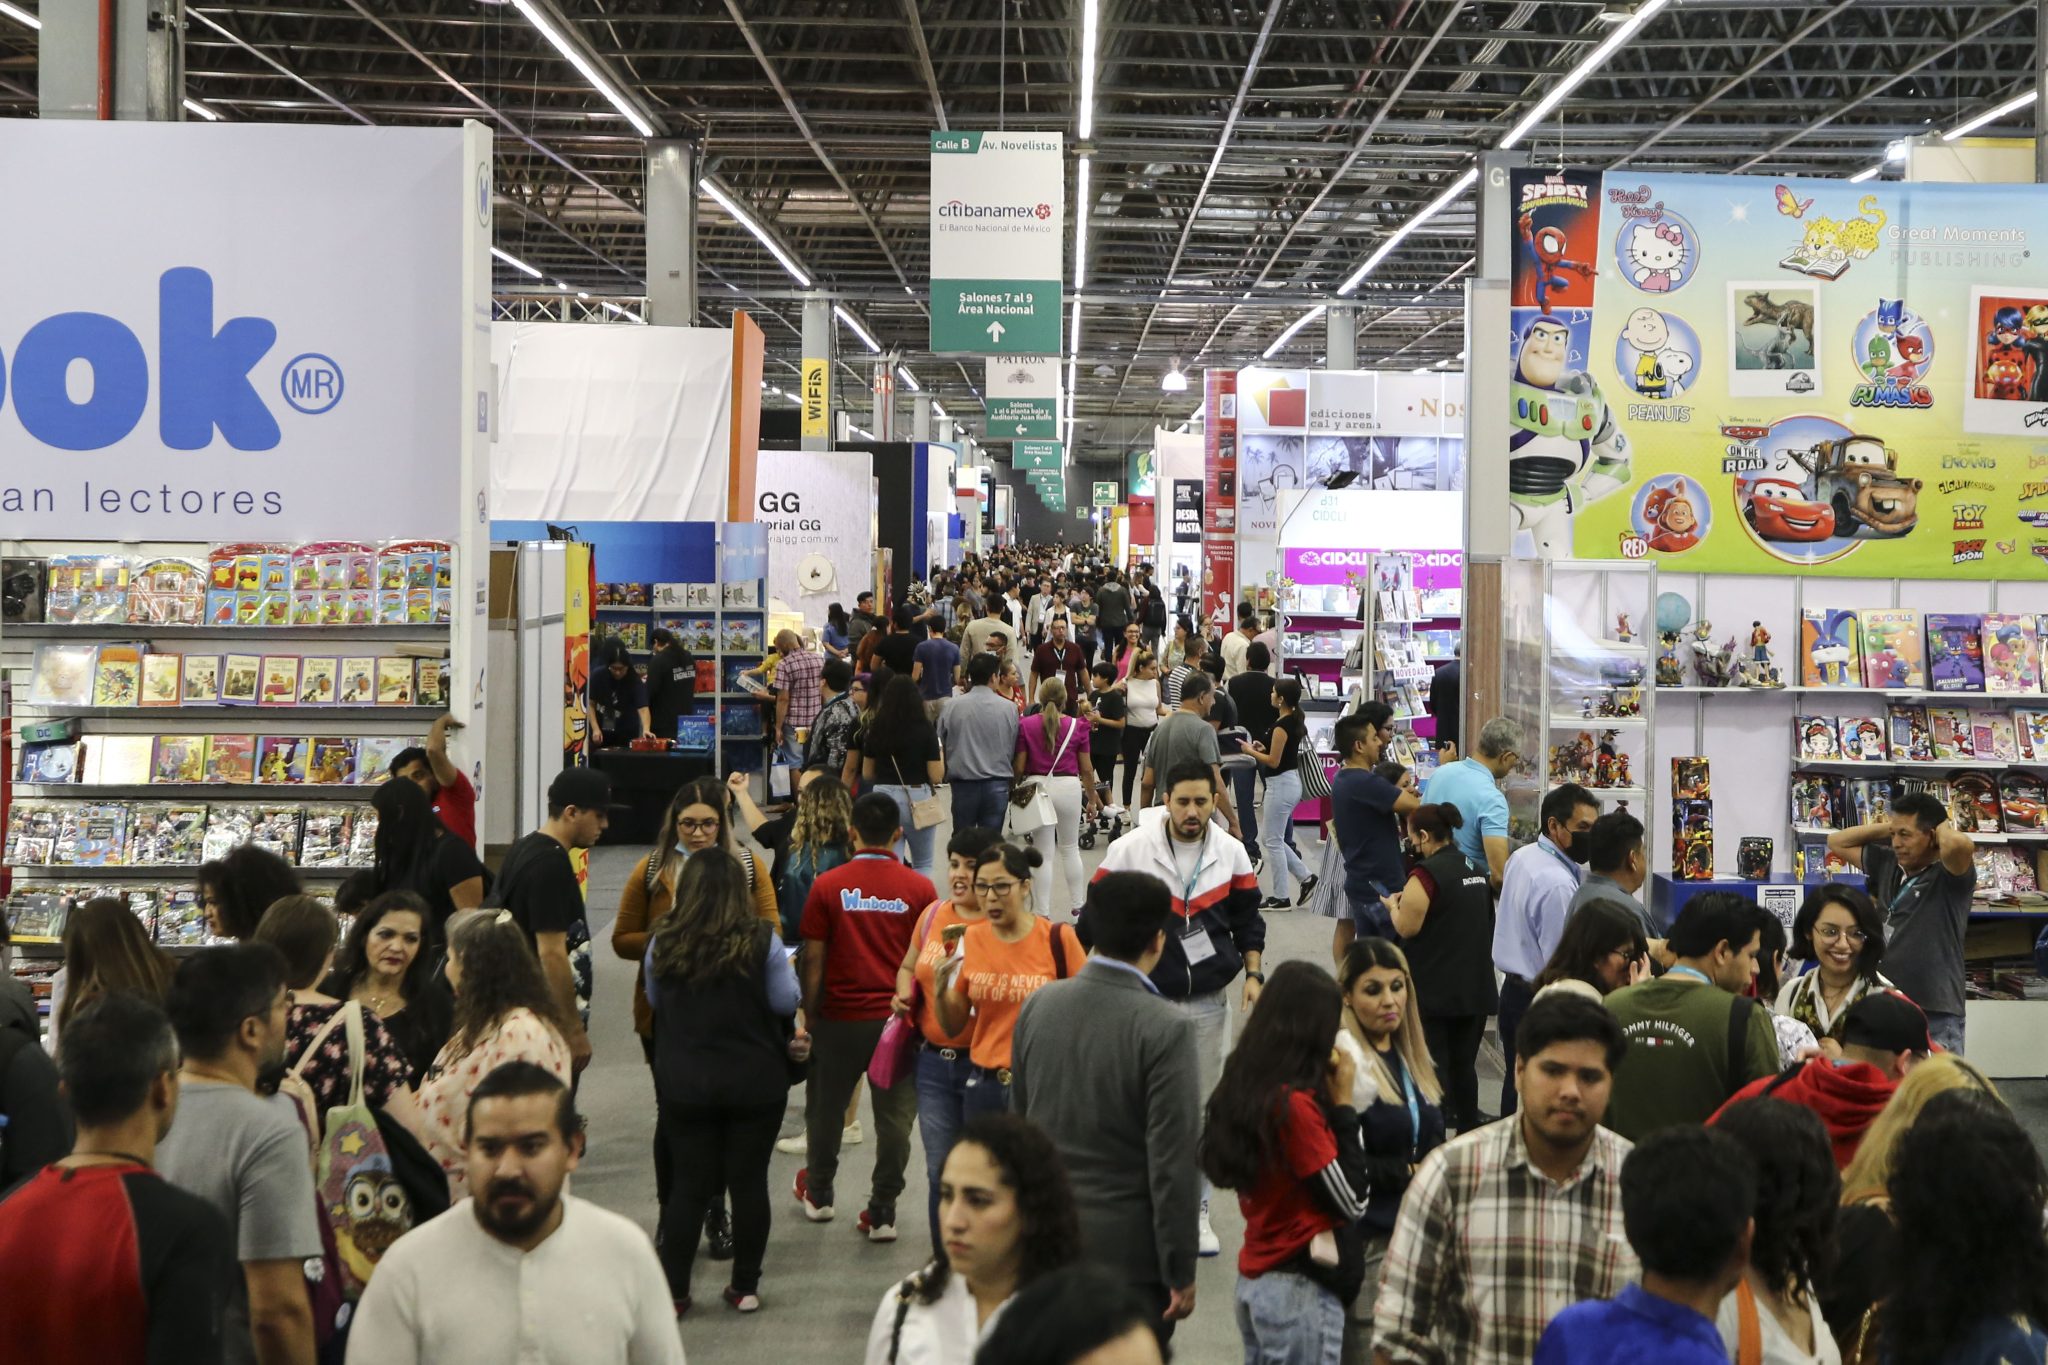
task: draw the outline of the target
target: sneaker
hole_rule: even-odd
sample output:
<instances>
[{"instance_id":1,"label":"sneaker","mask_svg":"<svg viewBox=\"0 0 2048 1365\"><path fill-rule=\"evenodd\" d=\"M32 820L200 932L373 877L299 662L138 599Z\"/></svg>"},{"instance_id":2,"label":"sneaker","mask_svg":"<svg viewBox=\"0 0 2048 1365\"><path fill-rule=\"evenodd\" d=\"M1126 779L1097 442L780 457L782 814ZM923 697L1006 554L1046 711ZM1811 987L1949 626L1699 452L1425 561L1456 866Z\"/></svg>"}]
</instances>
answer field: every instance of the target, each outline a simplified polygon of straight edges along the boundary
<instances>
[{"instance_id":1,"label":"sneaker","mask_svg":"<svg viewBox=\"0 0 2048 1365\"><path fill-rule=\"evenodd\" d=\"M859 1215L857 1230L864 1234L871 1243L893 1243L899 1238L894 1222L894 1209L879 1209L871 1207Z\"/></svg>"},{"instance_id":2,"label":"sneaker","mask_svg":"<svg viewBox=\"0 0 2048 1365\"><path fill-rule=\"evenodd\" d=\"M684 1316L691 1310L692 1300L688 1295L678 1298L671 1299L675 1317L679 1319Z\"/></svg>"},{"instance_id":3,"label":"sneaker","mask_svg":"<svg viewBox=\"0 0 2048 1365\"><path fill-rule=\"evenodd\" d=\"M722 1203L714 1206L707 1213L704 1230L710 1259L716 1261L730 1260L734 1253L733 1239L728 1212Z\"/></svg>"},{"instance_id":4,"label":"sneaker","mask_svg":"<svg viewBox=\"0 0 2048 1365\"><path fill-rule=\"evenodd\" d=\"M723 1292L724 1301L731 1307L741 1313L753 1313L758 1311L761 1305L759 1297L756 1293L741 1293L729 1285Z\"/></svg>"},{"instance_id":5,"label":"sneaker","mask_svg":"<svg viewBox=\"0 0 2048 1365\"><path fill-rule=\"evenodd\" d=\"M1269 896L1262 900L1259 907L1261 910L1276 909L1288 909L1292 908L1293 903L1283 897L1277 896Z\"/></svg>"},{"instance_id":6,"label":"sneaker","mask_svg":"<svg viewBox=\"0 0 2048 1365\"><path fill-rule=\"evenodd\" d=\"M1221 1248L1219 1240L1211 1225L1209 1213L1209 1201L1202 1201L1198 1225L1198 1253L1203 1258L1219 1256Z\"/></svg>"},{"instance_id":7,"label":"sneaker","mask_svg":"<svg viewBox=\"0 0 2048 1365\"><path fill-rule=\"evenodd\" d=\"M805 1217L816 1224L834 1219L834 1211L830 1194L825 1193L822 1204L814 1200L814 1193L809 1183L807 1169L800 1169L795 1176L793 1192L800 1203Z\"/></svg>"},{"instance_id":8,"label":"sneaker","mask_svg":"<svg viewBox=\"0 0 2048 1365\"><path fill-rule=\"evenodd\" d=\"M1298 897L1296 904L1307 906L1319 882L1319 875L1313 874L1301 882L1298 889Z\"/></svg>"},{"instance_id":9,"label":"sneaker","mask_svg":"<svg viewBox=\"0 0 2048 1365\"><path fill-rule=\"evenodd\" d=\"M807 1155L807 1133L800 1131L795 1135L777 1140L774 1150L784 1154Z\"/></svg>"},{"instance_id":10,"label":"sneaker","mask_svg":"<svg viewBox=\"0 0 2048 1365\"><path fill-rule=\"evenodd\" d=\"M842 1132L842 1146L861 1145L864 1139L860 1121L856 1120L845 1127Z\"/></svg>"}]
</instances>

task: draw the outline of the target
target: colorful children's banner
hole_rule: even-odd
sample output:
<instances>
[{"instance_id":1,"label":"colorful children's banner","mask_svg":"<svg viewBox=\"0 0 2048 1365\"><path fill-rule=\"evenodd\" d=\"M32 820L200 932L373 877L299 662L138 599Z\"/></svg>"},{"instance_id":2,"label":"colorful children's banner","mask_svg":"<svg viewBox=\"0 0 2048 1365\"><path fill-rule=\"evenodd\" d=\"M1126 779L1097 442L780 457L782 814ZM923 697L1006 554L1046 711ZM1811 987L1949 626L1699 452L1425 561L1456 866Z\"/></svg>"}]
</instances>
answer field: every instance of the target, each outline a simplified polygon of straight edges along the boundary
<instances>
[{"instance_id":1,"label":"colorful children's banner","mask_svg":"<svg viewBox=\"0 0 2048 1365\"><path fill-rule=\"evenodd\" d=\"M1912 184L1531 170L1512 173L1517 259L1514 273L1509 494L1518 556L1657 559L1685 571L1995 578L2048 577L2048 256L2031 252L2046 199L2033 186Z\"/></svg>"}]
</instances>

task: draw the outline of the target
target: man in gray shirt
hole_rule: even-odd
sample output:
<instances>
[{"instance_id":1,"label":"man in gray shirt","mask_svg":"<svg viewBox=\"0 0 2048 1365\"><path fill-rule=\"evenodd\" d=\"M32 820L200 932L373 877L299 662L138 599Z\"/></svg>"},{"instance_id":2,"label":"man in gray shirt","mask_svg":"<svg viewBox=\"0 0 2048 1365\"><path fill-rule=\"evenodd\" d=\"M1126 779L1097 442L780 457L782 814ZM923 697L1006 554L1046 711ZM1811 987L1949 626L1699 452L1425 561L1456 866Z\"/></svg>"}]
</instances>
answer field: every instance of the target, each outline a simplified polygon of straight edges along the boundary
<instances>
[{"instance_id":1,"label":"man in gray shirt","mask_svg":"<svg viewBox=\"0 0 2048 1365\"><path fill-rule=\"evenodd\" d=\"M1639 920L1648 939L1660 939L1661 933L1637 894L1648 878L1643 824L1627 811L1617 810L1596 818L1587 835L1590 844L1589 869L1568 906L1567 918L1592 901L1605 901L1627 911Z\"/></svg>"},{"instance_id":2,"label":"man in gray shirt","mask_svg":"<svg viewBox=\"0 0 2048 1365\"><path fill-rule=\"evenodd\" d=\"M1204 672L1194 671L1185 680L1178 708L1162 719L1149 742L1144 759L1141 805L1149 806L1166 794L1158 779L1186 762L1207 765L1215 778L1218 808L1232 837L1242 839L1241 828L1228 785L1223 781L1220 749L1216 728L1207 717L1216 699L1213 680Z\"/></svg>"},{"instance_id":3,"label":"man in gray shirt","mask_svg":"<svg viewBox=\"0 0 2048 1365\"><path fill-rule=\"evenodd\" d=\"M1149 1298L1158 1315L1154 1328L1164 1340L1195 1307L1197 1234L1202 1185L1197 1155L1202 1097L1193 1018L1162 999L1148 976L1163 954L1173 906L1167 886L1148 872L1111 872L1091 884L1084 914L1092 930L1093 955L1071 979L1046 986L1026 999L1015 1026L1011 1070L1012 1109L1042 1128L1060 1151L1073 1187L1086 1257L1126 1278Z\"/></svg>"},{"instance_id":4,"label":"man in gray shirt","mask_svg":"<svg viewBox=\"0 0 2048 1365\"><path fill-rule=\"evenodd\" d=\"M241 1280L232 1288L223 1332L223 1359L231 1365L313 1365L316 1336L302 1263L323 1250L309 1157L309 1138L292 1100L274 1092L286 1071L286 1042L290 1000L283 957L267 943L201 949L180 964L165 1004L183 1055L177 1122L156 1151L158 1170L167 1181L214 1204L234 1228Z\"/></svg>"},{"instance_id":5,"label":"man in gray shirt","mask_svg":"<svg viewBox=\"0 0 2048 1365\"><path fill-rule=\"evenodd\" d=\"M946 780L950 784L952 821L955 831L978 827L1001 830L1016 756L1019 717L1016 705L990 688L1002 665L994 653L975 653L967 663L968 692L950 700L940 713L936 732L943 752Z\"/></svg>"}]
</instances>

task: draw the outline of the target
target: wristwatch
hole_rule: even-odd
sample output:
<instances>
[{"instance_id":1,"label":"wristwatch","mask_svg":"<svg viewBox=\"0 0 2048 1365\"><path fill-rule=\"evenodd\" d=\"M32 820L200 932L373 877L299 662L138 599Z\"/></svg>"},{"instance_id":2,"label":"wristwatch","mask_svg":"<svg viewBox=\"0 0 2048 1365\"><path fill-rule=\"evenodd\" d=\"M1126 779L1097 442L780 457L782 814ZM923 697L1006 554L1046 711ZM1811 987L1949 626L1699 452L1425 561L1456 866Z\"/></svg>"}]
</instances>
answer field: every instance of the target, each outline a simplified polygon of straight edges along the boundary
<instances>
[{"instance_id":1,"label":"wristwatch","mask_svg":"<svg viewBox=\"0 0 2048 1365\"><path fill-rule=\"evenodd\" d=\"M1258 981L1262 986L1266 980L1265 975L1262 971L1247 969L1245 975L1248 979Z\"/></svg>"}]
</instances>

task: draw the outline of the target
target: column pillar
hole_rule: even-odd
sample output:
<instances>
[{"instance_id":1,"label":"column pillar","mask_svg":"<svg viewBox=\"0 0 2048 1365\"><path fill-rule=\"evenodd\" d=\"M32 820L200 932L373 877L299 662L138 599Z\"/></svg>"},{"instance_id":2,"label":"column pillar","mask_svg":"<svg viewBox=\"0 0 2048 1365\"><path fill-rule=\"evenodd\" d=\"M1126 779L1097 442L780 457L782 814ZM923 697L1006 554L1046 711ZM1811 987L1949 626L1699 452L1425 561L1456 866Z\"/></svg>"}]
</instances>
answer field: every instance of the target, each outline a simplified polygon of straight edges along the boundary
<instances>
[{"instance_id":1,"label":"column pillar","mask_svg":"<svg viewBox=\"0 0 2048 1365\"><path fill-rule=\"evenodd\" d=\"M914 441L931 442L934 438L934 418L932 410L933 400L929 394L921 393L913 396L910 437Z\"/></svg>"},{"instance_id":2,"label":"column pillar","mask_svg":"<svg viewBox=\"0 0 2048 1365\"><path fill-rule=\"evenodd\" d=\"M956 419L949 416L935 419L935 434L933 439L943 443L951 444L956 440L957 424ZM964 449L962 463L966 463Z\"/></svg>"},{"instance_id":3,"label":"column pillar","mask_svg":"<svg viewBox=\"0 0 2048 1365\"><path fill-rule=\"evenodd\" d=\"M1354 370L1358 368L1356 335L1357 315L1355 308L1349 305L1331 305L1325 314L1326 328L1325 369L1333 371Z\"/></svg>"},{"instance_id":4,"label":"column pillar","mask_svg":"<svg viewBox=\"0 0 2048 1365\"><path fill-rule=\"evenodd\" d=\"M648 293L647 320L650 324L684 327L697 324L695 249L697 215L697 148L685 140L666 139L648 142L645 184L647 280Z\"/></svg>"},{"instance_id":5,"label":"column pillar","mask_svg":"<svg viewBox=\"0 0 2048 1365\"><path fill-rule=\"evenodd\" d=\"M830 299L822 294L813 294L804 299L802 325L803 366L808 375L822 367L822 402L826 429L815 434L804 434L801 438L801 450L830 450L833 442L832 401L834 350L834 322ZM800 396L800 402L809 403L809 396Z\"/></svg>"},{"instance_id":6,"label":"column pillar","mask_svg":"<svg viewBox=\"0 0 2048 1365\"><path fill-rule=\"evenodd\" d=\"M132 120L179 121L185 119L184 0L114 0L109 117ZM78 0L41 6L37 64L39 111L43 118L95 119L100 117L101 44L99 6Z\"/></svg>"}]
</instances>

